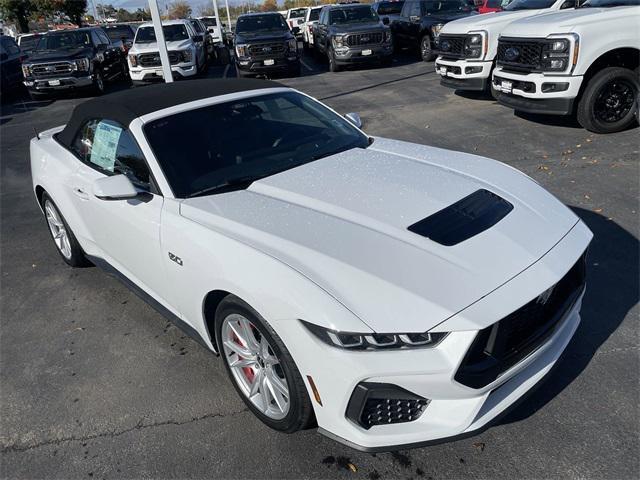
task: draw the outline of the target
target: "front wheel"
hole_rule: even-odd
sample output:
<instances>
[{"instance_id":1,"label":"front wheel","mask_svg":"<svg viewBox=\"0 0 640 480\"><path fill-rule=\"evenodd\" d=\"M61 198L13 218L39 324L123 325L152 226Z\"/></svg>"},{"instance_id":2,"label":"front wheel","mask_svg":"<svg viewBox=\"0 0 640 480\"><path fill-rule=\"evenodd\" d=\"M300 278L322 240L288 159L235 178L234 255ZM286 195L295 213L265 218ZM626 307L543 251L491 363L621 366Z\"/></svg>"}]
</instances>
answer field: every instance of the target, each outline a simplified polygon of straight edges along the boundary
<instances>
[{"instance_id":1,"label":"front wheel","mask_svg":"<svg viewBox=\"0 0 640 480\"><path fill-rule=\"evenodd\" d=\"M104 78L101 71L97 71L94 76L93 84L93 88L94 92L96 95L100 95L104 93L105 89Z\"/></svg>"},{"instance_id":2,"label":"front wheel","mask_svg":"<svg viewBox=\"0 0 640 480\"><path fill-rule=\"evenodd\" d=\"M226 369L236 390L246 405L263 423L276 430L290 433L306 428L313 421L313 409L303 380L288 350L277 334L265 320L247 304L238 298L230 295L221 302L217 309L215 319L215 329L219 352L223 358Z\"/></svg>"},{"instance_id":3,"label":"front wheel","mask_svg":"<svg viewBox=\"0 0 640 480\"><path fill-rule=\"evenodd\" d=\"M431 39L428 35L424 35L420 42L420 52L422 60L426 62L431 61L435 58L432 47L431 43Z\"/></svg>"},{"instance_id":4,"label":"front wheel","mask_svg":"<svg viewBox=\"0 0 640 480\"><path fill-rule=\"evenodd\" d=\"M595 74L588 82L577 107L577 120L585 129L597 133L611 133L623 130L632 125L637 120L635 115L638 105L639 80L632 70L619 67L608 67Z\"/></svg>"},{"instance_id":5,"label":"front wheel","mask_svg":"<svg viewBox=\"0 0 640 480\"><path fill-rule=\"evenodd\" d=\"M334 52L332 48L328 48L327 50L327 54L329 63L329 71L332 72L336 72L340 71L340 67L337 63L336 61Z\"/></svg>"},{"instance_id":6,"label":"front wheel","mask_svg":"<svg viewBox=\"0 0 640 480\"><path fill-rule=\"evenodd\" d=\"M43 193L42 204L49 230L57 250L65 262L72 267L83 267L91 265L72 231L61 213L51 198L45 193Z\"/></svg>"}]
</instances>

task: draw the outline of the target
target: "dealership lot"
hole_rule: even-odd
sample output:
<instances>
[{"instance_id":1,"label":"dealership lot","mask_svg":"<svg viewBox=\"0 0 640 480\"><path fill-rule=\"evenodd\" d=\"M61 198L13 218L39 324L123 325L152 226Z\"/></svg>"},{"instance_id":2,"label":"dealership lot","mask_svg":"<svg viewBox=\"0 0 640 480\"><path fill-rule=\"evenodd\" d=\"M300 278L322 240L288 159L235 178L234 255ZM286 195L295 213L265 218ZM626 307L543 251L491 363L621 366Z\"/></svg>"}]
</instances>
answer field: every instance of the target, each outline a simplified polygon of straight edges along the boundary
<instances>
[{"instance_id":1,"label":"dealership lot","mask_svg":"<svg viewBox=\"0 0 640 480\"><path fill-rule=\"evenodd\" d=\"M305 56L302 77L282 81L325 102L342 113L359 112L367 133L493 157L526 172L575 210L596 235L589 256L588 289L583 309L583 322L556 369L542 387L500 423L476 437L427 448L374 455L357 452L310 431L287 436L268 429L247 411L228 381L222 363L183 334L114 279L93 268L71 271L56 253L30 188L28 142L36 131L63 124L80 98L35 102L25 100L3 105L0 130L2 146L1 333L0 355L2 476L8 478L138 478L142 477L219 478L431 478L478 477L512 478L587 477L634 478L638 476L638 246L638 129L606 136L592 135L569 120L519 115L479 95L458 95L440 85L432 63L417 62L405 54L390 68L328 73L326 65ZM235 77L234 67L215 67L209 69L210 77Z\"/></svg>"}]
</instances>

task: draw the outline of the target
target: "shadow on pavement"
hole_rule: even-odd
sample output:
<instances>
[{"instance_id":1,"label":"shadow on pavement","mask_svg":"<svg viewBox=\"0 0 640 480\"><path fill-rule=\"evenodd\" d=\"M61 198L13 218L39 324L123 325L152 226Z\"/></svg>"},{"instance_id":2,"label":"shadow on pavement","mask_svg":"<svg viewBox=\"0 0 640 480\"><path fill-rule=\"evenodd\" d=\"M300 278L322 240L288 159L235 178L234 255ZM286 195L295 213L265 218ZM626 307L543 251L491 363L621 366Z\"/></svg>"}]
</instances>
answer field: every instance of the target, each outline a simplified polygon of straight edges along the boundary
<instances>
[{"instance_id":1,"label":"shadow on pavement","mask_svg":"<svg viewBox=\"0 0 640 480\"><path fill-rule=\"evenodd\" d=\"M582 322L555 368L543 382L543 388L538 389L518 407L505 417L499 424L513 423L527 418L543 407L576 379L585 369L598 350L617 329L623 321L628 312L637 304L640 298L640 242L634 235L607 218L588 210L573 208L574 212L584 221L594 234L587 258L587 288L582 307Z\"/></svg>"}]
</instances>

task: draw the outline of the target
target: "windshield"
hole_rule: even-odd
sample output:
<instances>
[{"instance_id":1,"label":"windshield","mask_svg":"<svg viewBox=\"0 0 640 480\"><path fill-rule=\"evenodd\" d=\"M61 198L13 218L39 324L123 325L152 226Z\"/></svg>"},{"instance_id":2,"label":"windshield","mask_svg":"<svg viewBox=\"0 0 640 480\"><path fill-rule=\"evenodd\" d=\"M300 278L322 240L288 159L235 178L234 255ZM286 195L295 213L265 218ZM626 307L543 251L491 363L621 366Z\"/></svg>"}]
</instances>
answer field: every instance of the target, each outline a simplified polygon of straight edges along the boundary
<instances>
[{"instance_id":1,"label":"windshield","mask_svg":"<svg viewBox=\"0 0 640 480\"><path fill-rule=\"evenodd\" d=\"M89 31L63 31L65 32L51 33L42 36L36 47L36 51L47 50L68 49L88 46L92 45Z\"/></svg>"},{"instance_id":2,"label":"windshield","mask_svg":"<svg viewBox=\"0 0 640 480\"><path fill-rule=\"evenodd\" d=\"M403 1L390 1L388 2L383 2L379 3L377 7L377 11L378 15L387 15L400 14L403 7L404 3Z\"/></svg>"},{"instance_id":3,"label":"windshield","mask_svg":"<svg viewBox=\"0 0 640 480\"><path fill-rule=\"evenodd\" d=\"M583 4L581 8L587 8L591 7L596 8L601 8L623 6L629 6L640 5L640 0L589 0Z\"/></svg>"},{"instance_id":4,"label":"windshield","mask_svg":"<svg viewBox=\"0 0 640 480\"><path fill-rule=\"evenodd\" d=\"M309 16L309 21L316 21L319 19L321 8L317 8L315 9L311 9Z\"/></svg>"},{"instance_id":5,"label":"windshield","mask_svg":"<svg viewBox=\"0 0 640 480\"><path fill-rule=\"evenodd\" d=\"M207 17L201 19L205 26L209 27L213 27L217 26L217 23L216 18L212 17Z\"/></svg>"},{"instance_id":6,"label":"windshield","mask_svg":"<svg viewBox=\"0 0 640 480\"><path fill-rule=\"evenodd\" d=\"M299 9L291 10L289 13L289 18L293 19L296 18L304 18L307 9L305 8L301 8Z\"/></svg>"},{"instance_id":7,"label":"windshield","mask_svg":"<svg viewBox=\"0 0 640 480\"><path fill-rule=\"evenodd\" d=\"M28 53L34 51L41 37L40 35L33 35L31 36L24 36L19 39L19 46L23 52Z\"/></svg>"},{"instance_id":8,"label":"windshield","mask_svg":"<svg viewBox=\"0 0 640 480\"><path fill-rule=\"evenodd\" d=\"M167 25L163 26L163 32L165 37L165 41L171 42L172 41L176 41L185 40L190 38L184 24L175 24L173 25ZM138 29L135 40L135 43L151 43L156 42L155 32L153 27L149 26L150 27L143 27Z\"/></svg>"},{"instance_id":9,"label":"windshield","mask_svg":"<svg viewBox=\"0 0 640 480\"><path fill-rule=\"evenodd\" d=\"M369 139L347 121L316 101L294 91L259 96L209 106L176 114L147 123L144 128L145 135L176 196L181 198L216 193L217 187L223 187L241 181L247 184L254 180L268 176L353 148L367 148ZM195 139L188 142L176 141L185 138Z\"/></svg>"},{"instance_id":10,"label":"windshield","mask_svg":"<svg viewBox=\"0 0 640 480\"><path fill-rule=\"evenodd\" d=\"M283 17L279 14L269 14L267 15L255 15L240 17L238 19L236 27L236 33L251 33L288 30L288 27Z\"/></svg>"},{"instance_id":11,"label":"windshield","mask_svg":"<svg viewBox=\"0 0 640 480\"><path fill-rule=\"evenodd\" d=\"M359 6L357 7L343 8L335 9L330 11L330 24L333 25L340 24L363 23L379 22L379 17L370 6Z\"/></svg>"},{"instance_id":12,"label":"windshield","mask_svg":"<svg viewBox=\"0 0 640 480\"><path fill-rule=\"evenodd\" d=\"M104 29L111 40L114 41L121 40L123 37L127 39L133 39L134 35L133 31L132 31L131 27L123 25L119 25L121 26L104 27Z\"/></svg>"},{"instance_id":13,"label":"windshield","mask_svg":"<svg viewBox=\"0 0 640 480\"><path fill-rule=\"evenodd\" d=\"M466 0L449 0L439 1L429 0L425 2L426 14L445 13L467 12L471 10L471 8Z\"/></svg>"},{"instance_id":14,"label":"windshield","mask_svg":"<svg viewBox=\"0 0 640 480\"><path fill-rule=\"evenodd\" d=\"M523 10L546 9L551 7L557 0L514 0L506 6L503 6L504 10L509 11Z\"/></svg>"}]
</instances>

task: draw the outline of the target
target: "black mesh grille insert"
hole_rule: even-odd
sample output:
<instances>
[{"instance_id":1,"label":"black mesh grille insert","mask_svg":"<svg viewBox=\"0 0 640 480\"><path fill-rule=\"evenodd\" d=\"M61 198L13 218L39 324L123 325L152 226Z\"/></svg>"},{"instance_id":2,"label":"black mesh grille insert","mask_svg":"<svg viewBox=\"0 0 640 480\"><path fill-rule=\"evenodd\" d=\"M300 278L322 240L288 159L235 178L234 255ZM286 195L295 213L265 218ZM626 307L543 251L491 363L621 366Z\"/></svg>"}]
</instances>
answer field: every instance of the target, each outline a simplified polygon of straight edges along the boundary
<instances>
[{"instance_id":1,"label":"black mesh grille insert","mask_svg":"<svg viewBox=\"0 0 640 480\"><path fill-rule=\"evenodd\" d=\"M408 230L428 238L445 246L452 246L462 242L488 229L497 223L513 209L513 205L497 195L487 190L481 189L471 194L455 203L408 227Z\"/></svg>"},{"instance_id":2,"label":"black mesh grille insert","mask_svg":"<svg viewBox=\"0 0 640 480\"><path fill-rule=\"evenodd\" d=\"M383 32L373 32L371 33L366 33L352 34L348 35L346 41L349 46L357 46L370 45L382 43L383 39Z\"/></svg>"},{"instance_id":3,"label":"black mesh grille insert","mask_svg":"<svg viewBox=\"0 0 640 480\"><path fill-rule=\"evenodd\" d=\"M506 38L500 38L497 51L497 64L506 68L525 72L540 70L541 68L543 46L545 42L541 39L535 39L529 40Z\"/></svg>"},{"instance_id":4,"label":"black mesh grille insert","mask_svg":"<svg viewBox=\"0 0 640 480\"><path fill-rule=\"evenodd\" d=\"M480 331L468 351L455 376L456 381L473 388L480 388L491 383L503 373L541 346L552 334L583 291L585 283L585 254L578 261L560 281L514 312L496 323Z\"/></svg>"},{"instance_id":5,"label":"black mesh grille insert","mask_svg":"<svg viewBox=\"0 0 640 480\"><path fill-rule=\"evenodd\" d=\"M464 45L466 37L465 35L457 35L441 34L437 40L437 47L438 53L444 57L463 58L464 56Z\"/></svg>"}]
</instances>

